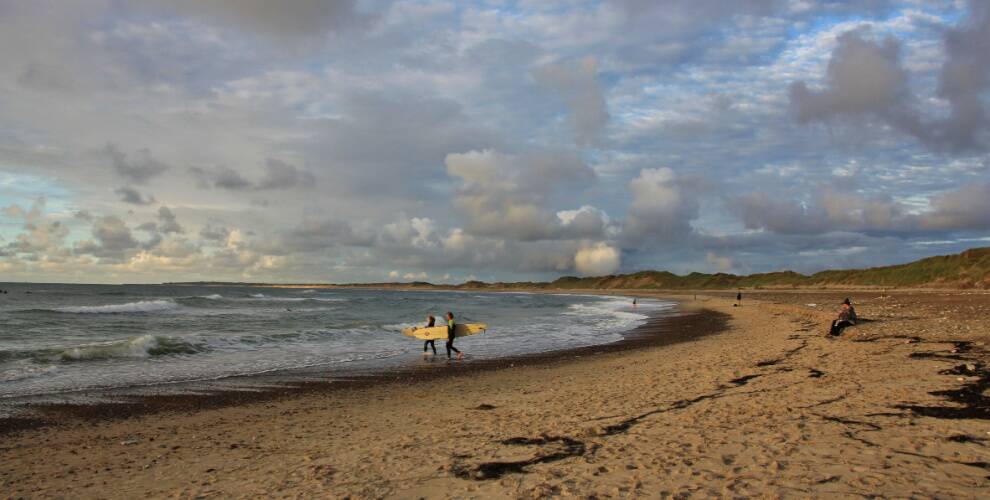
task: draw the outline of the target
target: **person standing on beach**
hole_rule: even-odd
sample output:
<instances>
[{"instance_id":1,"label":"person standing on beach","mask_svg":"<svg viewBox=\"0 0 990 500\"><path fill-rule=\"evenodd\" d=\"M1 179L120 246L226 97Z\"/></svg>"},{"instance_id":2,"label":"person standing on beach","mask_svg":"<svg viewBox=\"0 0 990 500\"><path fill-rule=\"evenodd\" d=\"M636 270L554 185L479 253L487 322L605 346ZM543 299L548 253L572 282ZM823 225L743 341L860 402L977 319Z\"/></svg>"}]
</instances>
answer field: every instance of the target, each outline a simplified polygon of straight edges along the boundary
<instances>
[{"instance_id":1,"label":"person standing on beach","mask_svg":"<svg viewBox=\"0 0 990 500\"><path fill-rule=\"evenodd\" d=\"M742 295L740 290L737 294L736 301L737 299L737 305L740 305L741 307L741 303Z\"/></svg>"},{"instance_id":2,"label":"person standing on beach","mask_svg":"<svg viewBox=\"0 0 990 500\"><path fill-rule=\"evenodd\" d=\"M446 343L446 349L448 360L451 358L451 353L452 351L457 353L457 359L463 359L463 354L453 346L455 335L456 322L452 313L453 312L446 312L448 328L448 337Z\"/></svg>"},{"instance_id":3,"label":"person standing on beach","mask_svg":"<svg viewBox=\"0 0 990 500\"><path fill-rule=\"evenodd\" d=\"M425 358L428 354L427 348L431 346L434 357L437 353L435 345L435 339L433 339L424 341L423 354ZM430 314L427 318L427 324L425 328L435 327L435 317Z\"/></svg>"}]
</instances>

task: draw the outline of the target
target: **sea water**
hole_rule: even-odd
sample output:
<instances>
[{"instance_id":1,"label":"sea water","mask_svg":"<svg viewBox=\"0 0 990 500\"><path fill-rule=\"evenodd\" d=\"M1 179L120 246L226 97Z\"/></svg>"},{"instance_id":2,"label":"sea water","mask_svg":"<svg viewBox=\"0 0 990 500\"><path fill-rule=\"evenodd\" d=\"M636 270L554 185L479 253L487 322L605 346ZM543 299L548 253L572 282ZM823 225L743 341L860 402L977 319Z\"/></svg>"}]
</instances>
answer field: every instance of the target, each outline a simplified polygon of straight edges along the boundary
<instances>
[{"instance_id":1,"label":"sea water","mask_svg":"<svg viewBox=\"0 0 990 500\"><path fill-rule=\"evenodd\" d=\"M0 284L0 321L0 400L115 388L144 387L304 369L343 372L356 369L373 370L421 362L423 342L400 334L405 326L424 325L426 316L433 314L442 325L445 312L452 311L460 323L483 322L489 325L487 333L457 339L456 345L474 360L608 343L622 339L622 334L645 322L647 312L673 311L673 303L640 299L635 309L630 298L563 294L489 293L470 291L407 291L352 289L304 289L221 286ZM437 341L438 355L445 358L444 341Z\"/></svg>"}]
</instances>

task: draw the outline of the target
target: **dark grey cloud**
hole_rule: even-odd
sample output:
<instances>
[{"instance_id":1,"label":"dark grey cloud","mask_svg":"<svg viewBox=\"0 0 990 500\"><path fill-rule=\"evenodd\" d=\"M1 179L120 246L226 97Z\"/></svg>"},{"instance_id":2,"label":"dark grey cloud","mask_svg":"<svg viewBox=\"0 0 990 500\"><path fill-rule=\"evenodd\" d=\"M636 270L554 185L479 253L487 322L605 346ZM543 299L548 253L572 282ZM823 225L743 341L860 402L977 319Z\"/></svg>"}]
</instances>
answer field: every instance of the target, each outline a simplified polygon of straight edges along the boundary
<instances>
[{"instance_id":1,"label":"dark grey cloud","mask_svg":"<svg viewBox=\"0 0 990 500\"><path fill-rule=\"evenodd\" d=\"M141 194L139 190L130 186L124 186L115 190L114 193L118 195L120 200L121 201L128 204L139 205L149 205L155 202L155 198L150 195L145 196Z\"/></svg>"},{"instance_id":2,"label":"dark grey cloud","mask_svg":"<svg viewBox=\"0 0 990 500\"><path fill-rule=\"evenodd\" d=\"M91 240L77 241L74 246L74 254L79 255L89 254L110 262L123 262L131 252L141 246L140 242L134 237L130 229L123 220L115 216L104 216L95 220L90 228L95 241Z\"/></svg>"},{"instance_id":3,"label":"dark grey cloud","mask_svg":"<svg viewBox=\"0 0 990 500\"><path fill-rule=\"evenodd\" d=\"M140 149L130 158L113 144L107 144L103 149L103 153L111 160L114 171L128 182L136 184L143 184L169 170L169 166L153 157L148 149Z\"/></svg>"},{"instance_id":4,"label":"dark grey cloud","mask_svg":"<svg viewBox=\"0 0 990 500\"><path fill-rule=\"evenodd\" d=\"M229 228L220 225L216 225L212 223L209 223L202 227L199 234L202 239L213 242L226 242L229 237L231 232Z\"/></svg>"},{"instance_id":5,"label":"dark grey cloud","mask_svg":"<svg viewBox=\"0 0 990 500\"><path fill-rule=\"evenodd\" d=\"M963 18L959 26L945 33L945 49L948 57L942 69L937 95L948 100L951 108L949 116L937 123L934 140L952 150L986 150L989 122L983 96L990 85L990 4L981 0L969 0L969 15Z\"/></svg>"},{"instance_id":6,"label":"dark grey cloud","mask_svg":"<svg viewBox=\"0 0 990 500\"><path fill-rule=\"evenodd\" d=\"M199 186L205 189L221 189L235 191L249 190L254 187L253 183L246 179L238 172L228 167L199 167L195 166L189 168L189 172L196 178Z\"/></svg>"},{"instance_id":7,"label":"dark grey cloud","mask_svg":"<svg viewBox=\"0 0 990 500\"><path fill-rule=\"evenodd\" d=\"M264 168L265 172L261 179L256 182L247 179L239 172L228 167L190 167L189 171L197 180L199 187L207 189L218 189L234 191L257 191L299 188L310 188L316 185L315 176L311 173L279 160L268 158Z\"/></svg>"},{"instance_id":8,"label":"dark grey cloud","mask_svg":"<svg viewBox=\"0 0 990 500\"><path fill-rule=\"evenodd\" d=\"M790 91L790 99L800 123L841 119L873 119L916 138L928 147L937 151L962 152L986 151L990 124L983 95L990 85L990 7L985 2L970 1L968 14L957 27L946 31L944 39L946 58L938 79L937 97L948 101L949 111L946 116L929 116L920 106L918 97L913 94L907 72L902 64L902 43L890 36L880 41L869 40L863 30L848 32L840 36L827 68L826 88L819 90L810 89L804 81L793 82Z\"/></svg>"},{"instance_id":9,"label":"dark grey cloud","mask_svg":"<svg viewBox=\"0 0 990 500\"><path fill-rule=\"evenodd\" d=\"M260 190L277 189L285 189L297 187L311 187L315 186L316 180L313 174L307 171L301 170L292 165L279 160L269 158L266 160L265 169L265 175L257 183L256 189Z\"/></svg>"},{"instance_id":10,"label":"dark grey cloud","mask_svg":"<svg viewBox=\"0 0 990 500\"><path fill-rule=\"evenodd\" d=\"M862 31L850 31L839 36L837 44L827 68L825 88L819 91L810 89L804 81L793 82L790 91L790 97L799 122L826 121L849 117L876 118L916 137L928 137L917 111L915 99L910 90L907 73L901 65L901 43L891 36L876 42L868 39Z\"/></svg>"},{"instance_id":11,"label":"dark grey cloud","mask_svg":"<svg viewBox=\"0 0 990 500\"><path fill-rule=\"evenodd\" d=\"M162 234L177 233L184 233L185 231L177 221L176 217L172 211L167 207L163 206L159 208L157 217L158 221L158 229Z\"/></svg>"}]
</instances>

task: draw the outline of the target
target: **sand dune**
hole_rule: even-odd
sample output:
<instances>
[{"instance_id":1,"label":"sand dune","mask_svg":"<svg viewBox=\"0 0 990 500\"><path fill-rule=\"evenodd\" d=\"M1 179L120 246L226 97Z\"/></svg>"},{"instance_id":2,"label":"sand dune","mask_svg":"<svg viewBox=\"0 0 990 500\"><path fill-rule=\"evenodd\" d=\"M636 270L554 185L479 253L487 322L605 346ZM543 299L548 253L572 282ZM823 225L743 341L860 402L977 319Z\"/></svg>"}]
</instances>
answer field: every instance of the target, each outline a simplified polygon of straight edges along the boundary
<instances>
[{"instance_id":1,"label":"sand dune","mask_svg":"<svg viewBox=\"0 0 990 500\"><path fill-rule=\"evenodd\" d=\"M741 308L718 296L683 297L683 307L709 322L728 321L725 331L686 342L463 373L411 383L405 380L228 407L152 414L97 422L68 419L61 425L8 433L0 445L0 486L11 497L262 496L309 497L542 497L555 494L606 497L647 496L926 496L973 498L987 495L990 470L990 405L982 392L988 385L986 342L990 341L990 295L923 293L883 299L866 291L854 296L861 316L874 320L848 330L840 340L822 336L839 294L760 294L756 302L748 293Z\"/></svg>"}]
</instances>

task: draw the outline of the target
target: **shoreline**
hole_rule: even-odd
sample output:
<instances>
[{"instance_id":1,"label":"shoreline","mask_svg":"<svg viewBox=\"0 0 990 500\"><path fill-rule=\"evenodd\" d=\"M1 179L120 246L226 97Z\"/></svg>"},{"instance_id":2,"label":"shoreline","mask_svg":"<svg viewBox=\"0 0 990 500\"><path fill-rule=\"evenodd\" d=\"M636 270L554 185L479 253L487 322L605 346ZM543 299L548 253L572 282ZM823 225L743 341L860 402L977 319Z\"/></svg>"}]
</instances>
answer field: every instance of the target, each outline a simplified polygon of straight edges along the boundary
<instances>
[{"instance_id":1,"label":"shoreline","mask_svg":"<svg viewBox=\"0 0 990 500\"><path fill-rule=\"evenodd\" d=\"M165 412L190 412L273 401L319 393L359 389L385 384L410 385L454 376L535 365L550 365L589 356L667 345L717 333L725 328L726 316L706 310L684 311L679 302L671 300L677 304L675 312L647 317L644 324L623 333L622 339L610 343L486 359L449 362L441 359L411 366L387 367L380 370L367 369L354 371L319 368L286 369L264 374L240 375L223 379L220 383L277 385L281 387L256 390L239 390L236 384L227 389L208 388L197 391L202 382L183 382L148 386L141 389L155 390L159 388L178 389L178 391L147 395L133 394L133 388L98 389L82 391L72 396L97 398L110 401L73 401L62 403L25 403L23 407L34 415L0 418L0 436L24 430L36 429L73 421L119 420ZM189 389L191 393L182 393L182 389Z\"/></svg>"}]
</instances>

